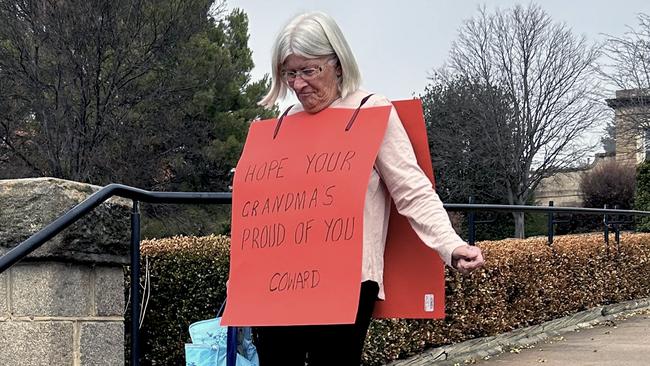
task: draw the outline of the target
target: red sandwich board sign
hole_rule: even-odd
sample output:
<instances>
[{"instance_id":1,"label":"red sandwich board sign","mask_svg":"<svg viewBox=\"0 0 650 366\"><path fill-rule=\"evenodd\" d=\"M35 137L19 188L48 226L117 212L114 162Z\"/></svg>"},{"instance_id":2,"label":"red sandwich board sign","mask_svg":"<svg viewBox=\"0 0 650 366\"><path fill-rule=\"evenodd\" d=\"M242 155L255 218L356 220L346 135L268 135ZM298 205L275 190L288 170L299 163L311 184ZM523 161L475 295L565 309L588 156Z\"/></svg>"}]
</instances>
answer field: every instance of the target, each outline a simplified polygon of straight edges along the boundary
<instances>
[{"instance_id":1,"label":"red sandwich board sign","mask_svg":"<svg viewBox=\"0 0 650 366\"><path fill-rule=\"evenodd\" d=\"M231 263L227 305L221 323L225 325L289 325L354 323L360 291L364 200L371 171L386 128L390 106L361 109L350 129L345 129L355 110L330 108L313 115L302 112L285 117L275 139L276 119L252 123L243 152L235 172L232 207Z\"/></svg>"},{"instance_id":2,"label":"red sandwich board sign","mask_svg":"<svg viewBox=\"0 0 650 366\"><path fill-rule=\"evenodd\" d=\"M444 318L445 312L445 286L444 263L436 252L424 244L410 226L408 220L397 212L396 208L392 204L384 260L384 279L385 301L377 301L373 316L377 318L400 318L423 319ZM417 98L411 100L397 101L393 103L409 137L415 153L418 164L434 185L433 171L421 103Z\"/></svg>"},{"instance_id":3,"label":"red sandwich board sign","mask_svg":"<svg viewBox=\"0 0 650 366\"><path fill-rule=\"evenodd\" d=\"M369 176L386 129L391 106L361 108L350 130L345 129L356 110L330 108L313 115L302 112L285 117L279 129L276 118L252 123L243 153L236 170L233 191L230 276L227 305L221 324L243 326L327 324L345 324L354 322L358 305L361 276L363 233L363 207ZM376 317L428 318L444 316L444 272L442 262L434 251L421 243L404 218L392 211L386 250L384 282L387 301L377 302ZM419 99L394 103L414 146L419 164L432 180L432 172Z\"/></svg>"}]
</instances>

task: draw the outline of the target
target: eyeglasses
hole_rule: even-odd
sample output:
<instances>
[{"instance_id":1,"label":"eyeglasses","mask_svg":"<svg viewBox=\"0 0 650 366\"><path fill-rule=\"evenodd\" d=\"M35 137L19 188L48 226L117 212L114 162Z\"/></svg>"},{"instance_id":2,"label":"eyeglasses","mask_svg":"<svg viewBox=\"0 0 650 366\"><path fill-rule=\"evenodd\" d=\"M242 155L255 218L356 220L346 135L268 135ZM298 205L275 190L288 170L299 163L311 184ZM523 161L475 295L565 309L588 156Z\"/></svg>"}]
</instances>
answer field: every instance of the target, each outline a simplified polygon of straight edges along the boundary
<instances>
[{"instance_id":1,"label":"eyeglasses","mask_svg":"<svg viewBox=\"0 0 650 366\"><path fill-rule=\"evenodd\" d=\"M305 82L311 80L318 76L323 70L323 66L317 66L319 67L306 68L299 70L293 70L291 71L287 70L283 70L281 73L282 79L286 82L293 82L296 78L301 77Z\"/></svg>"},{"instance_id":2,"label":"eyeglasses","mask_svg":"<svg viewBox=\"0 0 650 366\"><path fill-rule=\"evenodd\" d=\"M334 57L328 59L321 65L317 67L304 68L300 70L281 70L281 76L284 81L288 83L295 81L296 77L301 77L302 80L307 81L311 80L317 77L323 70L325 65L330 64L338 60Z\"/></svg>"}]
</instances>

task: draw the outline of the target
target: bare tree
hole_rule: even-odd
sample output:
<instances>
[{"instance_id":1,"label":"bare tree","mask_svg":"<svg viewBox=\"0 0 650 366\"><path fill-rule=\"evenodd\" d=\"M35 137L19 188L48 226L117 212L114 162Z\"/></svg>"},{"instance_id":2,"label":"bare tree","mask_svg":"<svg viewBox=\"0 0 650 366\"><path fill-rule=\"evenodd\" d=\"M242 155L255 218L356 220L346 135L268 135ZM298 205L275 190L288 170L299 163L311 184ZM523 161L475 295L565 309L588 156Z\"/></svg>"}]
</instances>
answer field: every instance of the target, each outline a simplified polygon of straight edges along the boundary
<instances>
[{"instance_id":1,"label":"bare tree","mask_svg":"<svg viewBox=\"0 0 650 366\"><path fill-rule=\"evenodd\" d=\"M603 75L619 89L633 89L650 90L650 16L642 13L637 16L638 22L638 28L628 27L628 31L621 36L616 36L608 35L604 48L605 54L611 63L604 65L603 71Z\"/></svg>"},{"instance_id":2,"label":"bare tree","mask_svg":"<svg viewBox=\"0 0 650 366\"><path fill-rule=\"evenodd\" d=\"M617 89L616 98L608 100L608 104L617 110L618 115L616 129L617 139L629 149L638 151L627 151L633 155L641 150L650 150L647 132L650 128L650 16L642 13L637 16L638 23L636 28L631 26L622 36L608 35L604 47L604 53L608 62L601 66L600 73L604 80ZM644 143L636 144L638 137L644 138Z\"/></svg>"},{"instance_id":3,"label":"bare tree","mask_svg":"<svg viewBox=\"0 0 650 366\"><path fill-rule=\"evenodd\" d=\"M595 45L589 45L584 37L576 37L566 25L552 22L548 14L536 5L524 7L518 5L511 9L489 14L485 8L480 9L478 16L465 22L450 53L448 64L442 73L449 75L462 75L487 87L501 90L508 102L510 114L507 118L484 119L486 139L482 142L487 144L500 168L498 180L502 187L504 196L510 204L522 205L530 201L534 191L542 178L549 176L561 169L572 166L591 149L581 137L598 123L604 110L593 92L599 90L594 67L600 51ZM524 237L524 218L522 213L515 213L515 236ZM499 105L500 100L482 100L483 106ZM476 98L495 98L495 93L487 93Z\"/></svg>"}]
</instances>

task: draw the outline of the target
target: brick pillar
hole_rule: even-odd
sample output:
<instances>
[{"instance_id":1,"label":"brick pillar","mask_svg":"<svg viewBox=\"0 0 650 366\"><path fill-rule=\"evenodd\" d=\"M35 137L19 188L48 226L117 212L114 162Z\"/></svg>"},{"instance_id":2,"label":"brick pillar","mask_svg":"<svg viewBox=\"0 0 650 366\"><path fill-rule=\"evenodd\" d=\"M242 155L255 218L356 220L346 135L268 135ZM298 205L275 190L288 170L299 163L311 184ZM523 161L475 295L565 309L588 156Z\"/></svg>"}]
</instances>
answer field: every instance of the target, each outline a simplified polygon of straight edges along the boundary
<instances>
[{"instance_id":1,"label":"brick pillar","mask_svg":"<svg viewBox=\"0 0 650 366\"><path fill-rule=\"evenodd\" d=\"M123 266L128 263L129 223L129 202L125 200L113 200L93 210L90 215L58 235L27 258L0 275L0 365L85 365L124 365L124 279ZM13 247L84 199L99 187L49 178L0 181L0 256Z\"/></svg>"}]
</instances>

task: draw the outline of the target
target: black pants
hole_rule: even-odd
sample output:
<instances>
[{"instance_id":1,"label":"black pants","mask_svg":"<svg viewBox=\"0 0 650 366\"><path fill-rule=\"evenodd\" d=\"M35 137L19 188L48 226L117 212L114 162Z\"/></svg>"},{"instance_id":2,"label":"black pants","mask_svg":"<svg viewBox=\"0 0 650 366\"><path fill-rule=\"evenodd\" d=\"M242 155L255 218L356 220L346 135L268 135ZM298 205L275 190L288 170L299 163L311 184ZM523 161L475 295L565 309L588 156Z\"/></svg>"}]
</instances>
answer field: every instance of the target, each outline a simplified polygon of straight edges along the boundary
<instances>
[{"instance_id":1,"label":"black pants","mask_svg":"<svg viewBox=\"0 0 650 366\"><path fill-rule=\"evenodd\" d=\"M256 327L254 330L256 335L256 344L260 360L260 366L320 366L359 366L361 362L361 356L365 339L379 289L378 284L372 281L365 281L361 286L360 301L355 323L341 325Z\"/></svg>"}]
</instances>

